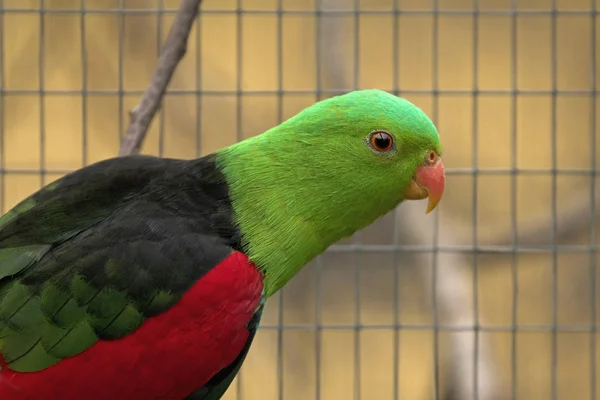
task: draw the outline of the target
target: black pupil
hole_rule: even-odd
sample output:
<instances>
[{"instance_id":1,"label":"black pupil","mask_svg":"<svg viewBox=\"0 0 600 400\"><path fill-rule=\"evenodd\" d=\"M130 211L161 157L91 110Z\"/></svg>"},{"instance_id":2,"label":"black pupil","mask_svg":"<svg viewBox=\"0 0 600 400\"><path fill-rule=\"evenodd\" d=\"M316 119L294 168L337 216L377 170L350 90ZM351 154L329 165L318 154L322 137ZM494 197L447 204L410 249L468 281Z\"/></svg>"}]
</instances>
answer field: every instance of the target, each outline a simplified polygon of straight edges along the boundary
<instances>
[{"instance_id":1,"label":"black pupil","mask_svg":"<svg viewBox=\"0 0 600 400\"><path fill-rule=\"evenodd\" d=\"M375 137L375 145L376 147L381 149L385 149L389 148L391 140L389 136L381 133L378 133Z\"/></svg>"}]
</instances>

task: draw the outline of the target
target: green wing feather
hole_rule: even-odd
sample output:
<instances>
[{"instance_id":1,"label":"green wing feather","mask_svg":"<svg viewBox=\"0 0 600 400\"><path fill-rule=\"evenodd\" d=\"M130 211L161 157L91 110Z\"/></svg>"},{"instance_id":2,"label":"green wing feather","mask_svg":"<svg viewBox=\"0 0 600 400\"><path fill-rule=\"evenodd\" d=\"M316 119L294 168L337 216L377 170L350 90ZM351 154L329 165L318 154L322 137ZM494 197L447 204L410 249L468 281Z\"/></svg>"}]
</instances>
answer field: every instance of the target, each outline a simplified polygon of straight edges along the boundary
<instances>
[{"instance_id":1,"label":"green wing feather","mask_svg":"<svg viewBox=\"0 0 600 400\"><path fill-rule=\"evenodd\" d=\"M52 348L52 342L57 342L64 333L64 329L52 324L46 315L54 314L56 320L67 314L70 310L63 307L60 313L52 312L58 310L61 296L65 299L66 295L50 283L44 287L39 296L35 296L31 289L15 278L37 263L55 245L74 236L99 221L100 216L80 219L69 219L67 215L59 215L58 201L69 202L60 195L54 197L51 192L60 185L60 181L47 186L24 200L0 218L0 287L0 348L5 362L10 363L13 370L22 372L42 369L58 361L66 354L58 346L49 352L46 348ZM56 223L56 227L32 227L35 217L40 217L40 211L54 208L55 212L46 221L50 223ZM78 342L84 347L93 344L88 331L86 336L85 326L80 326L69 333L89 339ZM56 228L63 228L69 220L66 230L61 231Z\"/></svg>"}]
</instances>

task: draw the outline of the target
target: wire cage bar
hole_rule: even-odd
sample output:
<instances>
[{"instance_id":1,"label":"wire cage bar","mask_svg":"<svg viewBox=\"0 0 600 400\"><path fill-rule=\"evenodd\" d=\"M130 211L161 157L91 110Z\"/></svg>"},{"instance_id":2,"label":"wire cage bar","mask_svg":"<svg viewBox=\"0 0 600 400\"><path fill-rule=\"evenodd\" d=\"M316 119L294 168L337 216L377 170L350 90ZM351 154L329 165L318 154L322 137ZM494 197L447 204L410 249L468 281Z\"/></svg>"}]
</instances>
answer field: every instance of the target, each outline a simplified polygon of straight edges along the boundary
<instances>
[{"instance_id":1,"label":"wire cage bar","mask_svg":"<svg viewBox=\"0 0 600 400\"><path fill-rule=\"evenodd\" d=\"M348 240L341 241L308 265L286 288L269 300L252 352L225 398L231 400L314 399L596 399L598 378L597 219L597 95L598 3L594 0L245 0L205 1L196 19L185 58L179 66L141 151L165 157L193 158L264 131L316 101L352 90L376 87L407 98L425 110L438 126L445 151L449 192L434 216L424 216L419 204L402 206ZM145 89L180 2L176 0L0 0L0 207L3 213L34 190L79 167L116 155L131 110Z\"/></svg>"}]
</instances>

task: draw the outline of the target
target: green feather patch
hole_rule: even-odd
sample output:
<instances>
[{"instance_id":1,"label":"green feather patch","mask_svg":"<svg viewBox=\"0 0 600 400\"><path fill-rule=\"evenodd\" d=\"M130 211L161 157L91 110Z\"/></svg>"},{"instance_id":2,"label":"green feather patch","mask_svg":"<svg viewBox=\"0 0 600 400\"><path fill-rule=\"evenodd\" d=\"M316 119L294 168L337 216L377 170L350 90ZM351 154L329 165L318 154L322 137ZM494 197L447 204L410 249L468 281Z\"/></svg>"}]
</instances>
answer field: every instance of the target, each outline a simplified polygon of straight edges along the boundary
<instances>
[{"instance_id":1,"label":"green feather patch","mask_svg":"<svg viewBox=\"0 0 600 400\"><path fill-rule=\"evenodd\" d=\"M24 356L10 363L11 370L18 372L31 372L43 369L55 364L61 360L51 356L43 346L39 340Z\"/></svg>"},{"instance_id":2,"label":"green feather patch","mask_svg":"<svg viewBox=\"0 0 600 400\"><path fill-rule=\"evenodd\" d=\"M52 332L52 329L44 330L42 338L42 343L49 354L59 359L62 359L76 355L84 351L96 343L98 339L93 328L86 319L82 319L74 325L67 329L61 329L61 332L56 331ZM46 329L52 325L46 324Z\"/></svg>"},{"instance_id":3,"label":"green feather patch","mask_svg":"<svg viewBox=\"0 0 600 400\"><path fill-rule=\"evenodd\" d=\"M101 290L97 296L88 304L88 316L90 323L95 330L101 333L108 338L117 338L121 336L123 332L130 332L137 328L145 320L139 311L132 306L128 297L125 293L109 287Z\"/></svg>"},{"instance_id":4,"label":"green feather patch","mask_svg":"<svg viewBox=\"0 0 600 400\"><path fill-rule=\"evenodd\" d=\"M14 248L0 249L0 280L4 278L9 277L23 271L37 261L50 249L51 245L30 245Z\"/></svg>"},{"instance_id":5,"label":"green feather patch","mask_svg":"<svg viewBox=\"0 0 600 400\"><path fill-rule=\"evenodd\" d=\"M18 204L12 209L3 215L0 219L0 227L4 226L11 221L20 214L24 213L29 210L33 208L37 203L33 197L29 197L22 201Z\"/></svg>"}]
</instances>

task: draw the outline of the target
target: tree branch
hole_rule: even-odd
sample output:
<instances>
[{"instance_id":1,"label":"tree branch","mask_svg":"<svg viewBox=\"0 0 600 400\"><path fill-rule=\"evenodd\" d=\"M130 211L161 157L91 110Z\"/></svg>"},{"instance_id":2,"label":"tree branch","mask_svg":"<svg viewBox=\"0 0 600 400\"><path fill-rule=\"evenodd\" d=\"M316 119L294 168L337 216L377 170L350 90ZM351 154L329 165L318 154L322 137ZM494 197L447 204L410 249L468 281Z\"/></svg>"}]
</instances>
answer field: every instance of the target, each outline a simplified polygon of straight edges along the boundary
<instances>
[{"instance_id":1,"label":"tree branch","mask_svg":"<svg viewBox=\"0 0 600 400\"><path fill-rule=\"evenodd\" d=\"M165 93L177 66L186 53L188 38L202 0L182 0L180 6L164 44L158 60L158 65L149 85L144 94L139 104L130 111L130 124L121 144L119 156L138 153L145 138L152 119L159 108Z\"/></svg>"},{"instance_id":2,"label":"tree branch","mask_svg":"<svg viewBox=\"0 0 600 400\"><path fill-rule=\"evenodd\" d=\"M600 181L597 180L593 199L596 216L591 216L591 192L587 189L582 189L580 193L574 194L571 198L570 203L568 207L562 207L565 211L558 213L556 223L557 233L556 231L557 240L570 237L579 233L586 229L591 229L591 224L595 224L600 208ZM553 225L553 220L549 217L547 212L543 213L539 213L527 219L526 226L518 230L516 240L522 245L532 246L539 245L548 245L552 243ZM495 245L510 245L513 241L513 229L506 231L502 231L492 230L491 237L485 239L486 241Z\"/></svg>"},{"instance_id":3,"label":"tree branch","mask_svg":"<svg viewBox=\"0 0 600 400\"><path fill-rule=\"evenodd\" d=\"M443 399L454 395L460 399L498 400L502 398L503 385L496 370L489 340L474 330L453 330L448 333L450 348L448 356L449 369L444 372L450 377ZM473 326L475 322L472 285L466 274L465 267L470 263L463 254L437 253L433 255L436 259L435 269L420 268L424 290L436 303L439 311L438 324L453 327ZM431 242L431 232L423 222L423 205L418 202L405 202L397 210L398 223L406 227L404 234L423 243ZM438 227L438 241L448 244L453 242L454 224L440 223ZM428 254L419 254L417 258L423 266L432 263ZM474 379L477 375L477 394L474 390ZM476 352L479 359L474 360Z\"/></svg>"}]
</instances>

